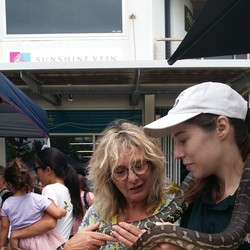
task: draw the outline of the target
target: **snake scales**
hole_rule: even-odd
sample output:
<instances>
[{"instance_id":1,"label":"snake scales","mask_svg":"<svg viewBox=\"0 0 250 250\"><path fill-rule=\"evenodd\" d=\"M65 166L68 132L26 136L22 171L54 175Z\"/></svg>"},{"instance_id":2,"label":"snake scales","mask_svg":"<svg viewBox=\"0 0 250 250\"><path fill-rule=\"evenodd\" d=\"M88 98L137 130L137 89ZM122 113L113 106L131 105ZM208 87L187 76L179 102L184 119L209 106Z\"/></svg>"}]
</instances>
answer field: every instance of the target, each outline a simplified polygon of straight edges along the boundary
<instances>
[{"instance_id":1,"label":"snake scales","mask_svg":"<svg viewBox=\"0 0 250 250\"><path fill-rule=\"evenodd\" d=\"M127 250L149 250L160 243L170 243L184 248L185 249L195 250L230 249L230 250L237 249L243 241L250 229L250 156L248 156L242 176L237 195L231 220L228 226L223 232L215 234L206 234L173 225L166 225L156 226L154 222L170 222L172 223L179 219L188 206L183 200L175 198L166 208L154 216L138 221L132 222L132 224L142 229L148 230L143 234L141 236L133 246ZM180 196L188 189L191 184L195 181L191 174L189 174L182 183L179 190L176 194L176 198ZM101 228L98 231L108 234L112 234L112 226Z\"/></svg>"},{"instance_id":2,"label":"snake scales","mask_svg":"<svg viewBox=\"0 0 250 250\"><path fill-rule=\"evenodd\" d=\"M207 234L172 225L166 225L156 226L149 229L141 236L133 246L127 250L148 250L160 243L165 243L163 242L171 243L186 249L198 250L227 249L231 250L236 249L241 245L250 229L250 156L248 156L241 179L231 220L227 228L223 232L214 234Z\"/></svg>"},{"instance_id":3,"label":"snake scales","mask_svg":"<svg viewBox=\"0 0 250 250\"><path fill-rule=\"evenodd\" d=\"M132 224L142 229L149 229L155 227L155 222L169 222L173 223L179 219L183 213L188 207L187 203L180 199L173 199L169 205L154 216L147 218L143 220L131 222L131 224ZM184 192L194 180L194 179L190 173L183 181L180 187L180 188L176 194L175 197L181 197ZM98 229L99 232L103 232L103 233L111 235L112 233L112 227L110 224L109 226L103 227Z\"/></svg>"}]
</instances>

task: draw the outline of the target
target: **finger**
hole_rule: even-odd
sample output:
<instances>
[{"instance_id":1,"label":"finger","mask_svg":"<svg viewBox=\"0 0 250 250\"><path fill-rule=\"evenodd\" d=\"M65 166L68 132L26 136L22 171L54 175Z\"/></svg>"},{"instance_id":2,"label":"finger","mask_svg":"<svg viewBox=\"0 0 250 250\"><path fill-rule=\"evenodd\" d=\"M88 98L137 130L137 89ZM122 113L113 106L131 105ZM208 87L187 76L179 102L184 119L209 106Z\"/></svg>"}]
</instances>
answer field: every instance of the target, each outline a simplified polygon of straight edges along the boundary
<instances>
[{"instance_id":1,"label":"finger","mask_svg":"<svg viewBox=\"0 0 250 250\"><path fill-rule=\"evenodd\" d=\"M104 233L92 232L90 233L88 233L88 237L87 241L90 242L91 242L92 245L96 247L99 247L107 245L107 242L116 242L117 240L117 239L111 236L103 234ZM86 238L86 235L85 236Z\"/></svg>"},{"instance_id":2,"label":"finger","mask_svg":"<svg viewBox=\"0 0 250 250\"><path fill-rule=\"evenodd\" d=\"M16 247L12 247L12 250L24 250L22 249L17 246Z\"/></svg>"},{"instance_id":3,"label":"finger","mask_svg":"<svg viewBox=\"0 0 250 250\"><path fill-rule=\"evenodd\" d=\"M18 246L18 241L16 245L16 242L11 242L10 245L11 245L11 249L14 250L24 250L20 248Z\"/></svg>"},{"instance_id":4,"label":"finger","mask_svg":"<svg viewBox=\"0 0 250 250\"><path fill-rule=\"evenodd\" d=\"M76 234L73 238L76 237L82 237L86 238L87 236L85 235L88 235L88 237L98 240L114 242L118 240L114 238L114 237L100 232L96 232L99 226L99 223L88 226L84 229L83 229ZM83 236L80 235L82 234Z\"/></svg>"},{"instance_id":5,"label":"finger","mask_svg":"<svg viewBox=\"0 0 250 250\"><path fill-rule=\"evenodd\" d=\"M139 231L141 230L134 230L132 229L133 232L130 232L123 228L117 225L112 227L114 228L113 229L112 234L117 240L121 242L127 247L129 247L133 245L137 240L141 232Z\"/></svg>"},{"instance_id":6,"label":"finger","mask_svg":"<svg viewBox=\"0 0 250 250\"><path fill-rule=\"evenodd\" d=\"M95 240L96 239L104 241L116 242L117 240L115 237L105 234L97 232L94 232L91 234L91 238L92 236Z\"/></svg>"},{"instance_id":7,"label":"finger","mask_svg":"<svg viewBox=\"0 0 250 250\"><path fill-rule=\"evenodd\" d=\"M142 234L143 231L139 228L129 223L123 222L119 222L118 225L122 228L123 228L127 231L136 236L140 236L138 235Z\"/></svg>"},{"instance_id":8,"label":"finger","mask_svg":"<svg viewBox=\"0 0 250 250\"><path fill-rule=\"evenodd\" d=\"M126 238L118 233L119 232L113 231L113 234L116 239L120 242L124 244L123 245L127 248L132 246L135 241L136 243L136 239L133 243L133 240L131 239Z\"/></svg>"},{"instance_id":9,"label":"finger","mask_svg":"<svg viewBox=\"0 0 250 250\"><path fill-rule=\"evenodd\" d=\"M84 229L82 230L87 231L96 231L98 229L99 225L99 223L98 223L91 225L87 227Z\"/></svg>"}]
</instances>

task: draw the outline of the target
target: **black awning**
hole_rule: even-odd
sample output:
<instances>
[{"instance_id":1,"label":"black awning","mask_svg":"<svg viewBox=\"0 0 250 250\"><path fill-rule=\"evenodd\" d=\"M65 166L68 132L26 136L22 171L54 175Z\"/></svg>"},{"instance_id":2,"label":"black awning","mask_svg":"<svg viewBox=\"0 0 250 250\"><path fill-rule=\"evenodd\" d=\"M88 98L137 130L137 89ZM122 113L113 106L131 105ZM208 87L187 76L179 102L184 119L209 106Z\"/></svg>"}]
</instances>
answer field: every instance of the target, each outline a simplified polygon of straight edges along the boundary
<instances>
[{"instance_id":1,"label":"black awning","mask_svg":"<svg viewBox=\"0 0 250 250\"><path fill-rule=\"evenodd\" d=\"M195 58L219 56L228 55L245 54L250 52L250 0L207 0L207 1L198 17L185 37L172 56L168 59L168 63L171 65L178 60Z\"/></svg>"}]
</instances>

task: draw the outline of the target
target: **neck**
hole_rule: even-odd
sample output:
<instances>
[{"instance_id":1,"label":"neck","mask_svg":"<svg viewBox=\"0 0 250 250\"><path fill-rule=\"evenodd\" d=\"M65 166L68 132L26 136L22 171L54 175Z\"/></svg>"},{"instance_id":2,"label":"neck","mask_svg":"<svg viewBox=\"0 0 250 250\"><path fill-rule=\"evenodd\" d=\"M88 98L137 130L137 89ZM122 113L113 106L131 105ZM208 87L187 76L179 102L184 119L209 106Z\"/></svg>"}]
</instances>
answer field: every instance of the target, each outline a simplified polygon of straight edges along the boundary
<instances>
[{"instance_id":1,"label":"neck","mask_svg":"<svg viewBox=\"0 0 250 250\"><path fill-rule=\"evenodd\" d=\"M234 195L234 194L236 191L238 189L241 178L242 173L244 168L244 163L241 158L242 157L238 157L234 162L229 163L228 164L227 168L224 168L224 172L223 170L218 177L219 184L221 187L223 191L222 192L222 196L219 201L220 201L229 196L230 195Z\"/></svg>"},{"instance_id":2,"label":"neck","mask_svg":"<svg viewBox=\"0 0 250 250\"><path fill-rule=\"evenodd\" d=\"M26 194L27 192L23 190L18 190L14 192L14 196L22 196Z\"/></svg>"},{"instance_id":3,"label":"neck","mask_svg":"<svg viewBox=\"0 0 250 250\"><path fill-rule=\"evenodd\" d=\"M64 183L63 179L60 178L56 176L55 176L51 178L49 182L49 184L52 184L59 183L63 185L64 185Z\"/></svg>"},{"instance_id":4,"label":"neck","mask_svg":"<svg viewBox=\"0 0 250 250\"><path fill-rule=\"evenodd\" d=\"M149 206L144 202L139 204L135 202L128 204L126 209L123 215L119 215L118 218L118 222L121 221L123 221L130 222L144 219L153 215L155 207Z\"/></svg>"}]
</instances>

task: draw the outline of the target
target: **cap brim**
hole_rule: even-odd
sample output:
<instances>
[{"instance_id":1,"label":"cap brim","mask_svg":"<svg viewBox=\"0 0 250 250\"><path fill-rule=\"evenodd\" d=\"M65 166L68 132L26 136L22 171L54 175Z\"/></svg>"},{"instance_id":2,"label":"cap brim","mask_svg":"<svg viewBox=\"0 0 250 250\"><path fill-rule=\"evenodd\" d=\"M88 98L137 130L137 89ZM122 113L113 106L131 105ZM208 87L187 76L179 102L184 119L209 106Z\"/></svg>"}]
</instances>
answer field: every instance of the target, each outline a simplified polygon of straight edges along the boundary
<instances>
[{"instance_id":1,"label":"cap brim","mask_svg":"<svg viewBox=\"0 0 250 250\"><path fill-rule=\"evenodd\" d=\"M200 113L195 112L197 113L174 114L168 114L165 116L143 127L144 133L152 137L162 137L166 135L170 134L171 130L171 126L172 127L183 122L188 120L200 114Z\"/></svg>"}]
</instances>

